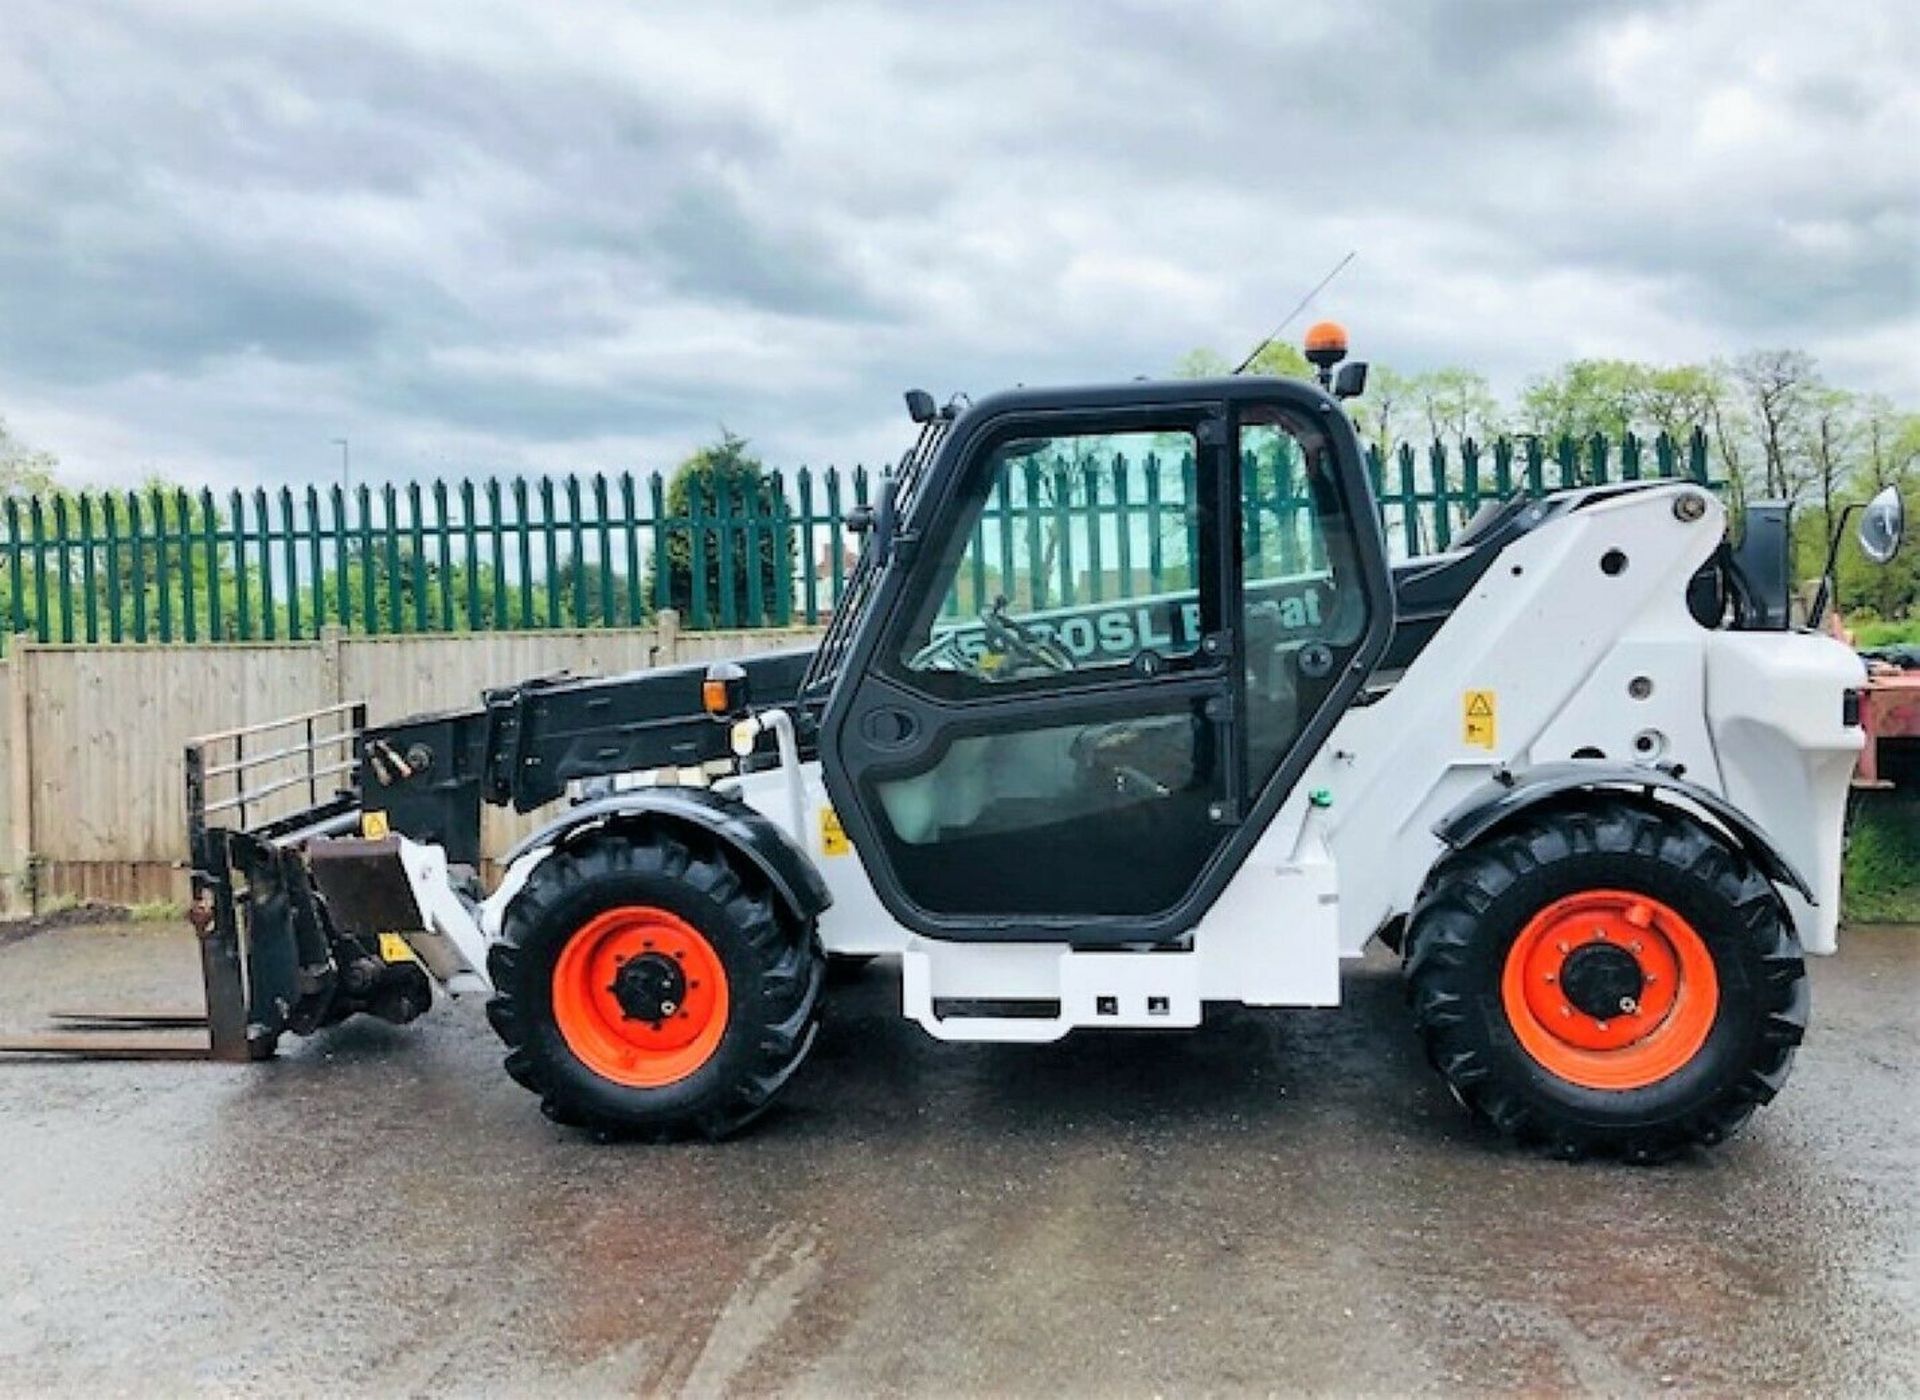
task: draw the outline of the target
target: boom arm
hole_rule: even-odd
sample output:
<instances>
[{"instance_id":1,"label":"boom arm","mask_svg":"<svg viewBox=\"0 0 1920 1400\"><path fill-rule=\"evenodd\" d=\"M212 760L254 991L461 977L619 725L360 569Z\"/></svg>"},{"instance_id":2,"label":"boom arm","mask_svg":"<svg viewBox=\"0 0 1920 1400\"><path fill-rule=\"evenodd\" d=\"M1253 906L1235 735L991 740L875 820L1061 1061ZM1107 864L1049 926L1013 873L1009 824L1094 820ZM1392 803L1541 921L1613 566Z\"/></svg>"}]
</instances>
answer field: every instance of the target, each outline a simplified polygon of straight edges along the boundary
<instances>
[{"instance_id":1,"label":"boom arm","mask_svg":"<svg viewBox=\"0 0 1920 1400\"><path fill-rule=\"evenodd\" d=\"M362 807L384 813L391 828L417 842L439 844L454 865L478 866L481 802L529 811L564 796L569 782L653 769L691 767L731 758L727 727L706 714L700 691L706 668L696 665L636 672L607 678L544 678L489 692L479 709L419 716L366 730L361 739L357 774ZM812 651L786 651L747 659L742 663L756 707L793 705Z\"/></svg>"}]
</instances>

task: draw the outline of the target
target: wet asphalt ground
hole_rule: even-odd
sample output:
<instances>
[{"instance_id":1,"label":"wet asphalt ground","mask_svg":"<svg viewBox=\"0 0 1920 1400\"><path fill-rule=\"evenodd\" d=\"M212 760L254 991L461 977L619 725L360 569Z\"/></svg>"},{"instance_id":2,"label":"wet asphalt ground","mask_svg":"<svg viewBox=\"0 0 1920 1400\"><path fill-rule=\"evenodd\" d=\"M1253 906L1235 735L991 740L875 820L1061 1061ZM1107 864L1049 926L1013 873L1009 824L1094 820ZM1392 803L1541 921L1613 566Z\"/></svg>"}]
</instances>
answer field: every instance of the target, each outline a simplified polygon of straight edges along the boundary
<instances>
[{"instance_id":1,"label":"wet asphalt ground","mask_svg":"<svg viewBox=\"0 0 1920 1400\"><path fill-rule=\"evenodd\" d=\"M1340 1011L1218 1014L1197 1034L1081 1036L1049 1048L941 1046L898 1018L895 976L882 966L837 984L829 1027L782 1109L745 1139L719 1146L605 1146L548 1124L503 1073L477 1003L459 1003L407 1028L352 1024L291 1048L272 1065L0 1063L0 1393L165 1393L999 1393L1035 1395L1260 1392L1920 1393L1920 929L1854 930L1839 958L1816 963L1815 1027L1783 1098L1725 1150L1661 1169L1550 1162L1502 1147L1468 1123L1417 1056L1388 961L1354 970ZM197 986L189 939L145 927L44 933L0 949L0 1027L22 1030L55 1006L190 1002Z\"/></svg>"}]
</instances>

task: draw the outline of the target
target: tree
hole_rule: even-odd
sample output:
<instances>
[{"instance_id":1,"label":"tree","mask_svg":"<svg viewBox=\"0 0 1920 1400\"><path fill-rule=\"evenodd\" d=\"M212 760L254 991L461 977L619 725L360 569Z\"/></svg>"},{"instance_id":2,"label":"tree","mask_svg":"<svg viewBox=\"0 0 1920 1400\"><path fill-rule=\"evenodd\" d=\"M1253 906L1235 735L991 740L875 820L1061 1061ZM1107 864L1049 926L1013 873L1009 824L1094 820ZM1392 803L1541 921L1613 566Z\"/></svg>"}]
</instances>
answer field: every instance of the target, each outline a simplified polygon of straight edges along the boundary
<instances>
[{"instance_id":1,"label":"tree","mask_svg":"<svg viewBox=\"0 0 1920 1400\"><path fill-rule=\"evenodd\" d=\"M638 599L640 615L630 616L626 573L604 563L570 557L561 564L552 585L559 595L561 606L571 625L576 627L633 626L643 622L648 611L643 589ZM772 594L763 594L771 607ZM611 612L606 611L610 600Z\"/></svg>"},{"instance_id":2,"label":"tree","mask_svg":"<svg viewBox=\"0 0 1920 1400\"><path fill-rule=\"evenodd\" d=\"M1286 378L1311 379L1316 377L1317 371L1307 360L1301 351L1289 343L1275 341L1263 347L1249 362L1245 373Z\"/></svg>"},{"instance_id":3,"label":"tree","mask_svg":"<svg viewBox=\"0 0 1920 1400\"><path fill-rule=\"evenodd\" d=\"M1920 414L1901 410L1881 395L1856 398L1855 474L1846 485L1846 499L1864 500L1883 487L1893 484L1912 506L1920 500ZM1910 541L1890 565L1875 565L1850 545L1843 545L1839 566L1839 600L1849 612L1862 612L1888 619L1913 615L1920 592L1920 552Z\"/></svg>"},{"instance_id":4,"label":"tree","mask_svg":"<svg viewBox=\"0 0 1920 1400\"><path fill-rule=\"evenodd\" d=\"M1457 366L1445 366L1402 380L1405 399L1414 406L1431 440L1456 445L1469 439L1482 439L1497 435L1502 411L1483 374Z\"/></svg>"},{"instance_id":5,"label":"tree","mask_svg":"<svg viewBox=\"0 0 1920 1400\"><path fill-rule=\"evenodd\" d=\"M1706 430L1720 459L1722 476L1729 483L1736 505L1746 499L1748 453L1744 450L1749 432L1745 416L1733 388L1730 371L1717 360L1707 367L1717 387L1713 397L1705 401L1705 419L1700 425Z\"/></svg>"},{"instance_id":6,"label":"tree","mask_svg":"<svg viewBox=\"0 0 1920 1400\"><path fill-rule=\"evenodd\" d=\"M1724 407L1728 389L1726 375L1718 365L1686 364L1662 367L1642 366L1637 387L1634 421L1637 428L1665 435L1677 443L1689 437L1695 428L1709 428Z\"/></svg>"},{"instance_id":7,"label":"tree","mask_svg":"<svg viewBox=\"0 0 1920 1400\"><path fill-rule=\"evenodd\" d=\"M1175 379L1201 379L1225 377L1231 373L1233 366L1216 350L1206 347L1198 347L1188 351L1175 365L1172 372Z\"/></svg>"},{"instance_id":8,"label":"tree","mask_svg":"<svg viewBox=\"0 0 1920 1400\"><path fill-rule=\"evenodd\" d=\"M1289 343L1274 341L1255 354L1243 372L1247 374L1306 379L1315 378L1316 371L1299 349ZM1227 377L1232 374L1238 361L1229 361L1217 351L1207 346L1190 350L1175 366L1172 377L1186 379Z\"/></svg>"},{"instance_id":9,"label":"tree","mask_svg":"<svg viewBox=\"0 0 1920 1400\"><path fill-rule=\"evenodd\" d=\"M1800 350L1779 349L1750 351L1734 362L1732 373L1759 450L1763 470L1762 489L1767 496L1796 501L1805 492L1811 474L1807 469L1807 448L1814 405L1823 386L1812 357Z\"/></svg>"},{"instance_id":10,"label":"tree","mask_svg":"<svg viewBox=\"0 0 1920 1400\"><path fill-rule=\"evenodd\" d=\"M1883 395L1870 395L1857 401L1860 420L1859 437L1862 469L1867 479L1862 485L1874 490L1892 484L1907 492L1920 483L1920 413L1899 409Z\"/></svg>"},{"instance_id":11,"label":"tree","mask_svg":"<svg viewBox=\"0 0 1920 1400\"><path fill-rule=\"evenodd\" d=\"M420 609L424 605L427 631L438 631L446 611L450 610L455 630L489 630L494 627L500 582L492 565L477 561L472 569L457 561L444 573L430 551L417 557L410 541L398 542L390 559L383 540L376 538L368 549L357 538L346 541L344 566L330 562L316 582L301 589L298 610L304 628L333 623L355 632L365 627L370 596L374 633L406 633L418 630ZM543 583L532 589L532 622L543 626L547 619L547 589ZM507 626L521 626L518 592L509 592ZM562 625L573 625L570 596L561 613ZM277 609L277 626L286 627L288 609L283 605Z\"/></svg>"},{"instance_id":12,"label":"tree","mask_svg":"<svg viewBox=\"0 0 1920 1400\"><path fill-rule=\"evenodd\" d=\"M1646 385L1652 371L1646 366L1621 360L1585 359L1568 362L1551 374L1530 380L1520 396L1520 416L1526 430L1551 442L1567 437L1582 442L1597 434L1615 440L1634 429L1645 399Z\"/></svg>"},{"instance_id":13,"label":"tree","mask_svg":"<svg viewBox=\"0 0 1920 1400\"><path fill-rule=\"evenodd\" d=\"M56 489L54 477L58 462L53 453L33 449L12 434L4 419L0 417L0 494L11 496L34 496L50 494Z\"/></svg>"},{"instance_id":14,"label":"tree","mask_svg":"<svg viewBox=\"0 0 1920 1400\"><path fill-rule=\"evenodd\" d=\"M783 560L792 559L791 527L783 524L776 529L764 523L784 513L781 488L759 458L747 453L748 441L722 427L720 439L695 451L676 468L668 486L666 501L669 515L687 523L674 526L667 539L668 591L672 606L689 615L692 609L696 532L699 539L705 602L712 618L723 617L722 598L732 598L736 620L755 626L763 619L746 616L750 570L758 564L760 596L771 613ZM721 561L723 532L716 518L723 500L732 521L725 533L731 568L723 581ZM740 523L749 516L758 519L756 561L749 561L748 534ZM702 524L695 530L696 503Z\"/></svg>"},{"instance_id":15,"label":"tree","mask_svg":"<svg viewBox=\"0 0 1920 1400\"><path fill-rule=\"evenodd\" d=\"M1553 443L1565 438L1583 443L1597 435L1613 441L1628 433L1668 437L1676 445L1685 443L1697 428L1705 432L1720 461L1720 476L1730 484L1734 502L1744 498L1749 429L1746 414L1727 368L1719 363L1659 365L1613 359L1584 359L1569 362L1527 384L1519 400L1519 421L1523 430Z\"/></svg>"},{"instance_id":16,"label":"tree","mask_svg":"<svg viewBox=\"0 0 1920 1400\"><path fill-rule=\"evenodd\" d=\"M1384 462L1400 443L1409 440L1417 401L1415 380L1383 365L1370 366L1367 391L1361 398L1349 402L1347 406L1363 439Z\"/></svg>"},{"instance_id":17,"label":"tree","mask_svg":"<svg viewBox=\"0 0 1920 1400\"><path fill-rule=\"evenodd\" d=\"M190 613L196 635L232 636L238 622L238 582L226 514L204 496L152 476L133 492L80 492L60 488L39 476L43 468L29 462L18 477L10 475L5 520L23 542L43 542L24 551L23 589L17 604L21 624L57 643L84 640L90 614L97 637L136 635L186 637ZM11 572L0 573L0 613L11 625L15 608ZM110 550L106 542L110 517L119 543ZM86 588L88 559L92 562L95 587ZM117 591L108 591L107 580L117 580ZM208 546L209 520L215 543Z\"/></svg>"},{"instance_id":18,"label":"tree","mask_svg":"<svg viewBox=\"0 0 1920 1400\"><path fill-rule=\"evenodd\" d=\"M1363 438L1384 457L1410 436L1417 414L1443 420L1449 427L1466 422L1469 435L1484 435L1493 429L1500 411L1484 377L1462 369L1442 369L1429 375L1403 376L1378 363L1370 367L1367 394L1347 405ZM1249 364L1247 373L1315 381L1318 372L1299 349L1289 343L1277 341L1262 348ZM1231 373L1235 365L1211 347L1201 347L1188 352L1174 367L1174 377L1186 379L1224 377Z\"/></svg>"},{"instance_id":19,"label":"tree","mask_svg":"<svg viewBox=\"0 0 1920 1400\"><path fill-rule=\"evenodd\" d=\"M1811 481L1821 514L1821 538L1832 536L1837 500L1854 468L1860 425L1857 399L1846 390L1823 387L1808 394L1807 408L1810 421L1805 439L1811 464Z\"/></svg>"}]
</instances>

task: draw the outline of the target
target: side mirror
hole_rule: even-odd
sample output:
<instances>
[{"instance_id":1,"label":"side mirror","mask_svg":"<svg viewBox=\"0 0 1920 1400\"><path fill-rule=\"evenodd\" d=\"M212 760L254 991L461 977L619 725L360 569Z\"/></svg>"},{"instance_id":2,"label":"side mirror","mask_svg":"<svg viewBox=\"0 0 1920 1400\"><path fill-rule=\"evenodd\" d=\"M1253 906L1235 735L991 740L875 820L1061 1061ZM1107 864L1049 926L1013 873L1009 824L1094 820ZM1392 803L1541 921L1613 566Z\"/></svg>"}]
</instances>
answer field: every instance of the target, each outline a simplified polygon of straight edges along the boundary
<instances>
[{"instance_id":1,"label":"side mirror","mask_svg":"<svg viewBox=\"0 0 1920 1400\"><path fill-rule=\"evenodd\" d=\"M923 425L933 420L937 413L935 402L931 394L922 389L909 389L904 396L910 418L914 423Z\"/></svg>"},{"instance_id":2,"label":"side mirror","mask_svg":"<svg viewBox=\"0 0 1920 1400\"><path fill-rule=\"evenodd\" d=\"M1345 400L1360 397L1365 391L1368 374L1367 362L1351 361L1341 366L1335 375L1332 392L1336 399Z\"/></svg>"},{"instance_id":3,"label":"side mirror","mask_svg":"<svg viewBox=\"0 0 1920 1400\"><path fill-rule=\"evenodd\" d=\"M1858 528L1858 539L1862 552L1875 564L1885 565L1894 558L1901 544L1904 530L1904 506L1897 489L1891 485L1882 489L1865 507Z\"/></svg>"}]
</instances>

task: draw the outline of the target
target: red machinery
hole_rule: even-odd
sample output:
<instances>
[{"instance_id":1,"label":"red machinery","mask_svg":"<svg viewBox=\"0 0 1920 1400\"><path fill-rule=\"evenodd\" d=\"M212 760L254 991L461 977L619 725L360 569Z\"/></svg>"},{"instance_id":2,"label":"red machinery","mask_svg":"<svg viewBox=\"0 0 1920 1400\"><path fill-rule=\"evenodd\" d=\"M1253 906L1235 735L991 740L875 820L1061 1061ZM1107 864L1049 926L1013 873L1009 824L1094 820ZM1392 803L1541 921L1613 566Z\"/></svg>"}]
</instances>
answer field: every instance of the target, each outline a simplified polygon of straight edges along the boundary
<instances>
[{"instance_id":1,"label":"red machinery","mask_svg":"<svg viewBox=\"0 0 1920 1400\"><path fill-rule=\"evenodd\" d=\"M1911 773L1911 761L1904 765L1892 761L1892 749L1907 747L1901 741L1920 741L1920 670L1874 665L1861 702L1861 721L1868 738L1856 771L1855 784L1862 787L1883 788L1895 786L1892 774L1904 767Z\"/></svg>"}]
</instances>

